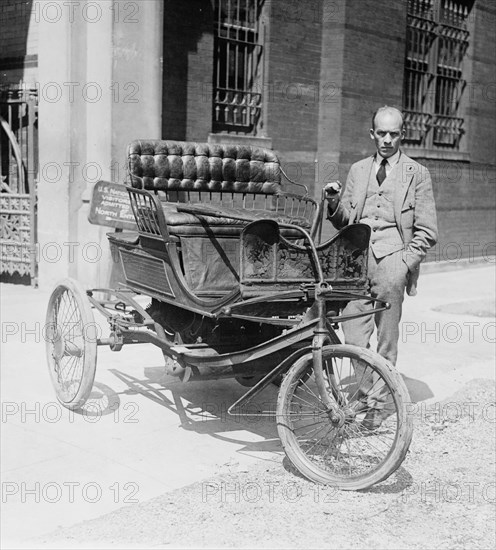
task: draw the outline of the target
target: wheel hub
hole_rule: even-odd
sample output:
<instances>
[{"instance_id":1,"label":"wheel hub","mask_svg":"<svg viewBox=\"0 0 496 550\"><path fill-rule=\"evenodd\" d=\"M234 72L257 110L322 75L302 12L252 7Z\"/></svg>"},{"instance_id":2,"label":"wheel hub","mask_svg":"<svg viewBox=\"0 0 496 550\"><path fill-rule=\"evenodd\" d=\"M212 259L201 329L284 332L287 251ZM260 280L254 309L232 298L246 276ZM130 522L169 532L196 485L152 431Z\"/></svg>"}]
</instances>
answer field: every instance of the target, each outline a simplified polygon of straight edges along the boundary
<instances>
[{"instance_id":1,"label":"wheel hub","mask_svg":"<svg viewBox=\"0 0 496 550\"><path fill-rule=\"evenodd\" d=\"M65 356L69 356L81 358L84 354L84 350L78 345L74 342L65 339L62 335L58 334L52 341L53 346L52 355L53 359L58 362Z\"/></svg>"},{"instance_id":2,"label":"wheel hub","mask_svg":"<svg viewBox=\"0 0 496 550\"><path fill-rule=\"evenodd\" d=\"M327 414L333 426L337 428L341 428L345 424L350 424L354 422L356 418L356 411L349 407L341 409L329 410Z\"/></svg>"},{"instance_id":3,"label":"wheel hub","mask_svg":"<svg viewBox=\"0 0 496 550\"><path fill-rule=\"evenodd\" d=\"M329 410L328 412L328 416L330 420L334 427L339 428L344 425L346 418L344 412L340 409L336 409L338 410Z\"/></svg>"},{"instance_id":4,"label":"wheel hub","mask_svg":"<svg viewBox=\"0 0 496 550\"><path fill-rule=\"evenodd\" d=\"M65 353L65 342L64 338L60 335L56 335L58 336L52 341L53 345L52 355L55 361L58 362L61 360Z\"/></svg>"}]
</instances>

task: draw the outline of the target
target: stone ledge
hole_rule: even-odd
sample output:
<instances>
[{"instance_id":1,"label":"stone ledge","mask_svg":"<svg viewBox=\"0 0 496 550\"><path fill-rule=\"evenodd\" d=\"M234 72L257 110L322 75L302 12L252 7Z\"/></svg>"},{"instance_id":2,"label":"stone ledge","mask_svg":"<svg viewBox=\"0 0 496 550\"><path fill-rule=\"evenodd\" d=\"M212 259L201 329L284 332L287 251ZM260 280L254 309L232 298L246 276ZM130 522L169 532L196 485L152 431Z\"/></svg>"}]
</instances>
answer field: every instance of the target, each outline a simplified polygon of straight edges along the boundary
<instances>
[{"instance_id":1,"label":"stone ledge","mask_svg":"<svg viewBox=\"0 0 496 550\"><path fill-rule=\"evenodd\" d=\"M272 149L272 139L267 137L247 136L242 135L220 134L216 134L210 133L208 136L208 144L226 145L227 144L244 145L264 148L267 149Z\"/></svg>"}]
</instances>

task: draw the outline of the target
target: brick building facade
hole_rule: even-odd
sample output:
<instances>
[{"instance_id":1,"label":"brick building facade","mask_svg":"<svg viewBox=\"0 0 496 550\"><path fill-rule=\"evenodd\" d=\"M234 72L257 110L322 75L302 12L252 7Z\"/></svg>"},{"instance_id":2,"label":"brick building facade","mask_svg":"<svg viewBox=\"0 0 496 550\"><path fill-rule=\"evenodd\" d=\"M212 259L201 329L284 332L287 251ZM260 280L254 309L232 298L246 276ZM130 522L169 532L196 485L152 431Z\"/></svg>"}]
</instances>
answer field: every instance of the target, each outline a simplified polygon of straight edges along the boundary
<instances>
[{"instance_id":1,"label":"brick building facade","mask_svg":"<svg viewBox=\"0 0 496 550\"><path fill-rule=\"evenodd\" d=\"M408 110L410 138L404 144L404 150L431 170L439 216L440 242L427 258L431 261L495 255L496 117L496 44L494 34L496 7L492 0L305 0L169 0L100 2L100 19L94 2L79 2L71 20L66 10L58 22L56 6L42 8L39 2L8 0L1 5L0 67L3 85L31 78L43 85L49 82L70 82L99 83L104 91L101 101L50 102L40 94L40 166L57 158L82 164L101 163L103 178L120 179L126 142L142 137L202 141L240 141L274 148L290 178L308 185L315 198L326 181L345 180L351 164L375 150L368 134L371 114L378 106L389 104ZM66 240L92 239L104 243L104 231L86 228L85 215L92 181L72 180L66 171L58 184L67 200L55 203L70 210L61 222ZM40 238L50 239L58 223L45 219L53 209L54 189L39 172ZM63 270L84 280L106 278L92 266L68 265ZM64 136L58 150L51 139L55 130L42 131L44 124L55 117ZM40 281L50 282L61 271L40 259ZM116 86L121 95L116 102Z\"/></svg>"}]
</instances>

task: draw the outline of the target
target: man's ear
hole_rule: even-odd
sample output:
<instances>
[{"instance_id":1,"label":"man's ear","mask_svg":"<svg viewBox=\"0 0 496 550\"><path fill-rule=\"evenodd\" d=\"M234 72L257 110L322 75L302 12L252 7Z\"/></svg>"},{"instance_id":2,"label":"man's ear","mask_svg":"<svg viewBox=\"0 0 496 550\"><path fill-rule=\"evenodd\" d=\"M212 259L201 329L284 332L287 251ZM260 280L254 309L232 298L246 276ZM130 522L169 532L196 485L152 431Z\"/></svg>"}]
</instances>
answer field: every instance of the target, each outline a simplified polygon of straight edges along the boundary
<instances>
[{"instance_id":1,"label":"man's ear","mask_svg":"<svg viewBox=\"0 0 496 550\"><path fill-rule=\"evenodd\" d=\"M370 129L370 138L374 140L375 138L375 134L374 129Z\"/></svg>"}]
</instances>

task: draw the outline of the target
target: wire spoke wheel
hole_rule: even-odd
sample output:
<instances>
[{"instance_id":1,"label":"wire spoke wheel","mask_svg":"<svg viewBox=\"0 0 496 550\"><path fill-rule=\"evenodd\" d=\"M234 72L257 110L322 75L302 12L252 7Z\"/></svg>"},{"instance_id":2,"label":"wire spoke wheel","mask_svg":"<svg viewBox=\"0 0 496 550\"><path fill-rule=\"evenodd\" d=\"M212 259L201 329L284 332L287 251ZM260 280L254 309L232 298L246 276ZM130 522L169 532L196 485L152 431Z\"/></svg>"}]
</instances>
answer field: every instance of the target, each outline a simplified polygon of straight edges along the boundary
<instances>
[{"instance_id":1,"label":"wire spoke wheel","mask_svg":"<svg viewBox=\"0 0 496 550\"><path fill-rule=\"evenodd\" d=\"M58 284L50 297L46 319L46 342L48 367L58 400L66 407L72 409L78 409L85 403L92 389L96 369L98 328L95 322L91 307L84 291L77 281L70 279L66 279Z\"/></svg>"},{"instance_id":2,"label":"wire spoke wheel","mask_svg":"<svg viewBox=\"0 0 496 550\"><path fill-rule=\"evenodd\" d=\"M401 377L393 367L377 354L355 346L347 345L333 345L322 348L323 373L326 393L330 398L330 406L323 403L315 378L312 354L308 354L300 358L287 373L281 386L277 408L277 423L279 435L288 458L303 475L312 481L350 490L364 489L389 477L401 464L409 448L413 430L412 420L407 412L408 392Z\"/></svg>"}]
</instances>

